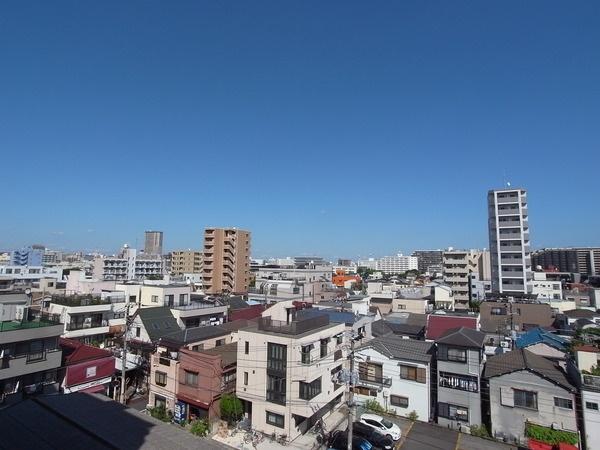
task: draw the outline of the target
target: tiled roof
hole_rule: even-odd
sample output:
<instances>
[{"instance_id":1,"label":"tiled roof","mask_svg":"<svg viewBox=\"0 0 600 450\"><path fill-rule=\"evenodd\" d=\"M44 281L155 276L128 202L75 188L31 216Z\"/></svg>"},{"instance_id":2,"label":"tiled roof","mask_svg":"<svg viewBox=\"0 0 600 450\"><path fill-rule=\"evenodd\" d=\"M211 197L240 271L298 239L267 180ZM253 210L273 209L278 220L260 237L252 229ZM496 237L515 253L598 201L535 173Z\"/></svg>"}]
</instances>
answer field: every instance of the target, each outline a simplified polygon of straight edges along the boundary
<instances>
[{"instance_id":1,"label":"tiled roof","mask_svg":"<svg viewBox=\"0 0 600 450\"><path fill-rule=\"evenodd\" d=\"M318 316L325 314L329 316L330 323L343 323L347 325L353 325L360 316L357 317L354 313L350 312L341 312L333 310L325 309L306 309L298 312L297 317L300 319L310 318Z\"/></svg>"},{"instance_id":2,"label":"tiled roof","mask_svg":"<svg viewBox=\"0 0 600 450\"><path fill-rule=\"evenodd\" d=\"M390 358L404 360L428 363L431 361L431 357L433 343L422 341L402 338L398 336L388 335L371 340L360 347L359 350L363 348L372 348L377 351Z\"/></svg>"},{"instance_id":3,"label":"tiled roof","mask_svg":"<svg viewBox=\"0 0 600 450\"><path fill-rule=\"evenodd\" d=\"M575 391L574 387L569 381L566 375L558 365L543 357L524 349L517 349L506 353L488 358L484 371L484 378L491 378L523 370L526 370L536 374L570 391Z\"/></svg>"},{"instance_id":4,"label":"tiled roof","mask_svg":"<svg viewBox=\"0 0 600 450\"><path fill-rule=\"evenodd\" d=\"M471 328L463 327L448 330L436 340L437 343L472 348L472 347L479 348L483 347L485 339L485 333L476 330Z\"/></svg>"},{"instance_id":5,"label":"tiled roof","mask_svg":"<svg viewBox=\"0 0 600 450\"><path fill-rule=\"evenodd\" d=\"M157 340L166 335L180 329L176 320L168 307L155 307L153 308L140 308L137 313L143 323L147 333L152 341Z\"/></svg>"},{"instance_id":6,"label":"tiled roof","mask_svg":"<svg viewBox=\"0 0 600 450\"><path fill-rule=\"evenodd\" d=\"M372 335L375 337L380 337L392 333L392 331L385 320L381 319L380 320L374 321L372 324Z\"/></svg>"},{"instance_id":7,"label":"tiled roof","mask_svg":"<svg viewBox=\"0 0 600 450\"><path fill-rule=\"evenodd\" d=\"M63 356L67 364L68 365L91 360L111 357L112 353L106 350L84 344L78 341L64 338L60 338L60 346L63 350Z\"/></svg>"},{"instance_id":8,"label":"tiled roof","mask_svg":"<svg viewBox=\"0 0 600 450\"><path fill-rule=\"evenodd\" d=\"M430 314L427 319L426 339L436 340L440 337L447 331L454 328L463 327L470 328L475 330L477 327L477 317L466 317L446 315L440 315Z\"/></svg>"},{"instance_id":9,"label":"tiled roof","mask_svg":"<svg viewBox=\"0 0 600 450\"><path fill-rule=\"evenodd\" d=\"M592 319L592 318L600 316L597 312L585 309L572 309L574 310L570 310L564 311L564 313L567 317L572 318L581 318Z\"/></svg>"},{"instance_id":10,"label":"tiled roof","mask_svg":"<svg viewBox=\"0 0 600 450\"><path fill-rule=\"evenodd\" d=\"M516 345L519 348L523 348L540 343L543 343L563 352L567 350L568 340L563 337L544 330L538 327L531 330L517 338Z\"/></svg>"},{"instance_id":11,"label":"tiled roof","mask_svg":"<svg viewBox=\"0 0 600 450\"><path fill-rule=\"evenodd\" d=\"M597 348L597 347L587 344L577 346L574 350L577 351L594 353L600 353L600 349Z\"/></svg>"},{"instance_id":12,"label":"tiled roof","mask_svg":"<svg viewBox=\"0 0 600 450\"><path fill-rule=\"evenodd\" d=\"M189 343L198 342L209 339L227 335L249 325L249 321L242 319L220 325L212 326L203 326L184 329L162 336L162 340L168 342L181 345Z\"/></svg>"}]
</instances>

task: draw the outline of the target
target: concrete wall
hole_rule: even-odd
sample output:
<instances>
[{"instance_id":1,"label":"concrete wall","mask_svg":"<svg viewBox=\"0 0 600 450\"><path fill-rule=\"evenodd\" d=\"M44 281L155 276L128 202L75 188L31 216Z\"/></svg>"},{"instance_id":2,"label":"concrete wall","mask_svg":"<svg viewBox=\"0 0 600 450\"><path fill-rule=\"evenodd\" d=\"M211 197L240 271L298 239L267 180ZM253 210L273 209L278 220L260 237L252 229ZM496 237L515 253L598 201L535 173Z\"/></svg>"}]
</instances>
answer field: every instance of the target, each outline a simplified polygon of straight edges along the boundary
<instances>
[{"instance_id":1,"label":"concrete wall","mask_svg":"<svg viewBox=\"0 0 600 450\"><path fill-rule=\"evenodd\" d=\"M587 449L591 450L600 449L600 392L596 392L588 390L582 390L581 394L583 414L584 428L582 431L585 435ZM588 408L589 404L587 403L594 403L598 405L598 409Z\"/></svg>"},{"instance_id":2,"label":"concrete wall","mask_svg":"<svg viewBox=\"0 0 600 450\"><path fill-rule=\"evenodd\" d=\"M554 397L572 399L574 409L576 407L575 396L568 391L528 371L519 371L489 379L490 413L493 436L502 433L510 439L514 437L521 442L525 442L524 425L527 420L548 427L555 423L562 429L576 432L577 428L575 409L570 410L554 406ZM530 391L537 391L538 399L538 411L514 406L507 406L505 401L501 400L501 389L508 391L515 389Z\"/></svg>"},{"instance_id":3,"label":"concrete wall","mask_svg":"<svg viewBox=\"0 0 600 450\"><path fill-rule=\"evenodd\" d=\"M585 370L589 372L591 371L592 366L598 366L598 353L579 351L576 352L577 366L581 371Z\"/></svg>"}]
</instances>

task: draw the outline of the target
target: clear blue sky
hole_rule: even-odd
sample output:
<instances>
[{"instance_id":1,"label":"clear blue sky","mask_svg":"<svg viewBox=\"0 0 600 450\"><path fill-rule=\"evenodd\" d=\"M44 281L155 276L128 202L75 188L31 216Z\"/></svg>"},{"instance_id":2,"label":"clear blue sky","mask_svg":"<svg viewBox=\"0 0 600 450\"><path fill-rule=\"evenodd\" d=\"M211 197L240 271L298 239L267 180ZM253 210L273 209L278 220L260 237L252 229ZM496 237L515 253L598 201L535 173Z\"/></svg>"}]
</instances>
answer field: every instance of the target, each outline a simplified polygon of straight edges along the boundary
<instances>
[{"instance_id":1,"label":"clear blue sky","mask_svg":"<svg viewBox=\"0 0 600 450\"><path fill-rule=\"evenodd\" d=\"M600 2L510 1L497 2L421 1L378 2L330 1L55 1L26 2L15 0L0 4L0 139L3 201L0 223L0 249L40 242L57 248L115 250L121 243L141 243L144 229L164 229L166 248L200 247L204 226L235 226L253 231L254 256L318 253L327 256L379 255L419 248L487 247L486 191L502 185L504 178L529 190L531 233L533 246L600 245L600 25Z\"/></svg>"}]
</instances>

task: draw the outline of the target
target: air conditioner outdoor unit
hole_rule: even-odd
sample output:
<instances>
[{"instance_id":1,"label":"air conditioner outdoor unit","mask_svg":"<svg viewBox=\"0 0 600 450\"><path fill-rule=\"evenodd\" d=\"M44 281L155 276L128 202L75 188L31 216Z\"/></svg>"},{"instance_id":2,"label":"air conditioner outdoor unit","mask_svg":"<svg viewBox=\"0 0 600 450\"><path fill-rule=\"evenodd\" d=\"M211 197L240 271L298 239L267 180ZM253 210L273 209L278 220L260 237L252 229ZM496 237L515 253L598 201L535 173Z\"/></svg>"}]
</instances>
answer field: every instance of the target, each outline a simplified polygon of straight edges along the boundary
<instances>
[{"instance_id":1,"label":"air conditioner outdoor unit","mask_svg":"<svg viewBox=\"0 0 600 450\"><path fill-rule=\"evenodd\" d=\"M510 343L507 341L501 341L500 344L501 347L504 348L508 348L510 347Z\"/></svg>"}]
</instances>

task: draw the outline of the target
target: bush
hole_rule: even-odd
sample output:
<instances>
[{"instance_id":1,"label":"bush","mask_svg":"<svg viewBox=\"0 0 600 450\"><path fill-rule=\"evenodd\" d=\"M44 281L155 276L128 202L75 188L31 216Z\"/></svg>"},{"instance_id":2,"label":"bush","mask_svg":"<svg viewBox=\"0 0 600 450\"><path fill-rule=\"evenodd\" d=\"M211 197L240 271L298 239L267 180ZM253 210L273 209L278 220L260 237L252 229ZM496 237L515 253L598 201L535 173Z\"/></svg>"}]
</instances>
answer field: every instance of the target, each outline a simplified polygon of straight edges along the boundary
<instances>
[{"instance_id":1,"label":"bush","mask_svg":"<svg viewBox=\"0 0 600 450\"><path fill-rule=\"evenodd\" d=\"M554 445L561 443L567 443L573 445L577 445L578 441L578 434L566 431L556 430L551 428L528 423L525 429L527 437L546 443Z\"/></svg>"},{"instance_id":2,"label":"bush","mask_svg":"<svg viewBox=\"0 0 600 450\"><path fill-rule=\"evenodd\" d=\"M407 417L408 419L414 422L415 421L418 419L418 413L414 410L410 412Z\"/></svg>"},{"instance_id":3,"label":"bush","mask_svg":"<svg viewBox=\"0 0 600 450\"><path fill-rule=\"evenodd\" d=\"M197 436L204 437L208 435L209 431L209 425L207 420L205 419L200 419L202 420L197 420L191 423L190 430L191 433Z\"/></svg>"},{"instance_id":4,"label":"bush","mask_svg":"<svg viewBox=\"0 0 600 450\"><path fill-rule=\"evenodd\" d=\"M171 422L172 418L172 412L165 409L167 408L163 405L152 408L148 408L149 411L151 416L164 422Z\"/></svg>"},{"instance_id":5,"label":"bush","mask_svg":"<svg viewBox=\"0 0 600 450\"><path fill-rule=\"evenodd\" d=\"M487 429L484 425L473 425L471 426L470 427L470 434L477 437L486 438L490 438L490 435Z\"/></svg>"},{"instance_id":6,"label":"bush","mask_svg":"<svg viewBox=\"0 0 600 450\"><path fill-rule=\"evenodd\" d=\"M243 407L242 403L235 394L225 394L221 397L220 404L220 408L221 418L231 424L241 419L243 415Z\"/></svg>"},{"instance_id":7,"label":"bush","mask_svg":"<svg viewBox=\"0 0 600 450\"><path fill-rule=\"evenodd\" d=\"M370 399L366 401L365 400L364 407L368 410L377 413L384 413L386 412L382 405L374 399Z\"/></svg>"}]
</instances>

